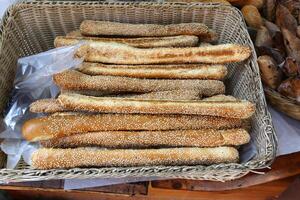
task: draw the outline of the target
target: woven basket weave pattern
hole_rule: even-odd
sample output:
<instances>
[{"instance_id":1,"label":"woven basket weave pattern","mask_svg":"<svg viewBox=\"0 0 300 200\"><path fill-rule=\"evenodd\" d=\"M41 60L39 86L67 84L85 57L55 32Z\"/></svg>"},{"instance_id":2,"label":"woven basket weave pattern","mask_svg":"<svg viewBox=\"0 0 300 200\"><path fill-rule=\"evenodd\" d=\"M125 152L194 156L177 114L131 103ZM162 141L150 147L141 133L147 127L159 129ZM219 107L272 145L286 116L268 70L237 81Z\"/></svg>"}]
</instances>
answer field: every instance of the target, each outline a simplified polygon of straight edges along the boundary
<instances>
[{"instance_id":1,"label":"woven basket weave pattern","mask_svg":"<svg viewBox=\"0 0 300 200\"><path fill-rule=\"evenodd\" d=\"M300 120L300 104L296 100L286 96L281 95L280 93L276 91L265 86L264 90L267 99L270 104L277 109L283 112L287 115L295 119Z\"/></svg>"},{"instance_id":2,"label":"woven basket weave pattern","mask_svg":"<svg viewBox=\"0 0 300 200\"><path fill-rule=\"evenodd\" d=\"M19 57L33 54L53 48L53 41L56 36L63 35L78 28L83 19L103 20L132 23L150 23L165 24L187 22L203 22L218 33L220 43L238 43L248 45L254 49L250 39L239 11L233 7L223 6L215 4L187 4L179 3L167 4L145 3L128 3L70 2L49 2L33 2L21 3L10 9L2 24L2 46L0 54L0 112L4 109L9 97L9 93L12 88L17 59ZM256 55L253 49L252 57L245 63L229 64L229 74L226 83L227 92L237 97L250 100L256 104L257 110L251 121L252 126L251 135L253 141L257 147L257 156L247 163L239 164L223 164L207 166L163 166L116 168L71 169L67 170L34 170L20 162L17 170L0 169L0 181L12 181L81 178L140 176L158 176L174 178L184 178L225 181L238 178L256 169L264 168L269 165L275 157L276 147L275 135L270 116L267 110L256 60Z\"/></svg>"}]
</instances>

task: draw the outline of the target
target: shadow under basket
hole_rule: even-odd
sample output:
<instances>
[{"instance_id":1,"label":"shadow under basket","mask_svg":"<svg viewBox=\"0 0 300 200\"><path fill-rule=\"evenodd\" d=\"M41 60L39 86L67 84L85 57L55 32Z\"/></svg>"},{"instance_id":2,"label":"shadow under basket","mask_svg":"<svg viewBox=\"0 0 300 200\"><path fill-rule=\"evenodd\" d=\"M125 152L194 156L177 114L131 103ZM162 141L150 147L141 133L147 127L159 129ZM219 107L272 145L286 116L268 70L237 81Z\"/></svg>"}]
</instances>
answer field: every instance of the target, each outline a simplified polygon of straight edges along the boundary
<instances>
[{"instance_id":1,"label":"shadow under basket","mask_svg":"<svg viewBox=\"0 0 300 200\"><path fill-rule=\"evenodd\" d=\"M16 4L8 10L2 21L0 40L2 42L0 54L0 112L2 112L9 99L9 95L13 87L13 82L18 58L38 53L53 48L53 41L56 36L64 35L69 32L79 28L81 22L85 19L101 20L132 23L146 23L165 24L195 22L202 22L217 32L219 43L237 43L247 45L252 48L252 55L247 61L228 65L229 73L225 81L227 93L239 98L248 100L256 104L256 111L251 120L251 141L257 149L256 155L249 161L242 163L234 163L205 166L200 165L194 166L162 166L128 167L92 168L81 168L53 170L36 170L20 162L16 170L6 169L4 162L0 171L0 182L34 181L38 180L84 178L143 177L155 176L169 178L180 178L204 180L225 181L239 178L252 171L268 167L275 158L277 145L276 138L271 118L268 112L258 69L255 52L240 11L234 7L215 4L207 4L195 3L191 4L181 3L147 3L119 2L111 3L107 2L71 1L67 2L61 1L27 1Z\"/></svg>"}]
</instances>

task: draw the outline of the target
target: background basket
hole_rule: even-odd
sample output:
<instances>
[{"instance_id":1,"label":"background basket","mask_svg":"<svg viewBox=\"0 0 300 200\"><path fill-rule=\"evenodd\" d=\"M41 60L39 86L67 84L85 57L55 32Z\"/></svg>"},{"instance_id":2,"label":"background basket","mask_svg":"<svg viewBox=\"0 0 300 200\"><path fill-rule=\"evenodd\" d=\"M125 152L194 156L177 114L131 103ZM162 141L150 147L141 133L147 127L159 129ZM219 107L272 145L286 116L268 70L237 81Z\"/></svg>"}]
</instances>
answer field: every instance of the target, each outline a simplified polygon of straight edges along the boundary
<instances>
[{"instance_id":1,"label":"background basket","mask_svg":"<svg viewBox=\"0 0 300 200\"><path fill-rule=\"evenodd\" d=\"M251 171L267 167L273 161L276 151L276 139L270 116L267 110L254 49L241 14L238 10L232 7L215 4L201 4L169 3L165 4L151 3L135 3L123 2L109 3L93 2L31 1L17 4L10 8L3 20L1 37L2 45L0 52L0 111L2 112L8 100L12 86L18 58L37 53L53 48L53 41L56 36L65 34L78 28L83 19L103 20L134 23L152 23L165 24L185 22L203 22L218 33L220 43L238 43L247 45L252 48L252 55L248 61L228 65L229 69L228 79L225 81L227 92L239 98L247 99L256 104L257 110L251 121L252 127L251 133L252 141L257 149L257 154L252 160L241 164L222 164L206 166L160 166L116 168L81 168L61 170L34 170L20 161L17 169L13 170L5 169L5 164L0 171L0 181L18 181L79 178L122 177L130 176L135 177L156 176L172 178L185 178L223 181L235 179L245 175Z\"/></svg>"},{"instance_id":2,"label":"background basket","mask_svg":"<svg viewBox=\"0 0 300 200\"><path fill-rule=\"evenodd\" d=\"M291 117L295 119L300 120L300 105L296 100L282 95L278 92L272 89L265 86L264 89L267 100L273 107L277 109Z\"/></svg>"}]
</instances>

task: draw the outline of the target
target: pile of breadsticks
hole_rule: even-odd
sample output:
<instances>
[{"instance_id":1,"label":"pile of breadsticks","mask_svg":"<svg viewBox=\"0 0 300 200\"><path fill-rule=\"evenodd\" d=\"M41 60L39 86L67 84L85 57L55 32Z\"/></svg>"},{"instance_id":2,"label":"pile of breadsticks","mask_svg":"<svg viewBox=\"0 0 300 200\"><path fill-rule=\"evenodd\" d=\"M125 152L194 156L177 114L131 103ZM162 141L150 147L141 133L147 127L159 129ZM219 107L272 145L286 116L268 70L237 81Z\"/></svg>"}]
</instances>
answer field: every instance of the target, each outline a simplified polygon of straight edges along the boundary
<instances>
[{"instance_id":1,"label":"pile of breadsticks","mask_svg":"<svg viewBox=\"0 0 300 200\"><path fill-rule=\"evenodd\" d=\"M251 117L255 111L255 106L251 102L224 95L225 87L222 81L227 73L226 63L239 62L248 58L251 52L249 48L238 44L232 44L212 45L207 43L216 39L216 34L205 25L200 23L188 23L167 25L143 24L130 24L87 20L82 22L79 31L71 32L67 36L55 38L55 46L73 45L83 41L82 46L77 50L76 55L84 58L84 62L79 68L65 71L53 76L53 80L61 89L60 95L55 99L42 99L30 104L30 111L36 113L45 113L45 116L32 119L25 122L22 129L23 137L29 141L39 141L43 147L33 153L31 160L34 168L43 169L80 167L168 165L193 165L238 162L239 156L236 147L249 142L250 137L247 131L247 119Z\"/></svg>"}]
</instances>

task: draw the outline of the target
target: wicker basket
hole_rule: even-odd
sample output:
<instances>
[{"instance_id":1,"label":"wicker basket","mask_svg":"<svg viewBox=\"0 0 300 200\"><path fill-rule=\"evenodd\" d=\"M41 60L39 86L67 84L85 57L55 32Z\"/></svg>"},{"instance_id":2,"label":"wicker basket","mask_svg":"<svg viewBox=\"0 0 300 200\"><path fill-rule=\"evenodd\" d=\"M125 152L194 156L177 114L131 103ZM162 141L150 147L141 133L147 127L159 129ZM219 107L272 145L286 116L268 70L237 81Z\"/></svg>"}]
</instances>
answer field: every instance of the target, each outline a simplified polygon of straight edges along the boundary
<instances>
[{"instance_id":1,"label":"wicker basket","mask_svg":"<svg viewBox=\"0 0 300 200\"><path fill-rule=\"evenodd\" d=\"M33 1L20 3L10 8L3 20L1 37L2 43L0 61L0 110L2 112L8 100L12 85L16 68L16 62L19 57L33 54L53 48L53 41L56 36L64 34L78 28L83 19L92 19L136 23L158 23L162 24L186 22L202 22L218 32L220 43L238 43L248 45L252 48L253 53L249 61L229 65L229 74L226 82L227 92L237 97L247 99L256 104L257 110L251 121L252 125L251 135L252 141L257 149L257 154L253 159L245 163L237 164L222 164L206 166L155 166L141 167L81 168L61 170L34 170L20 161L18 168L14 170L5 169L5 164L0 171L0 181L26 181L55 179L117 177L134 177L157 176L169 178L183 178L222 181L235 179L243 176L252 171L269 166L275 157L276 149L276 139L270 115L267 110L254 49L241 14L238 10L233 7L215 4L195 4L173 3L160 4L156 3L126 3L74 2Z\"/></svg>"},{"instance_id":2,"label":"wicker basket","mask_svg":"<svg viewBox=\"0 0 300 200\"><path fill-rule=\"evenodd\" d=\"M267 100L273 107L279 110L289 116L295 119L300 120L300 105L296 100L282 95L278 92L272 89L265 86L264 85L264 89Z\"/></svg>"}]
</instances>

